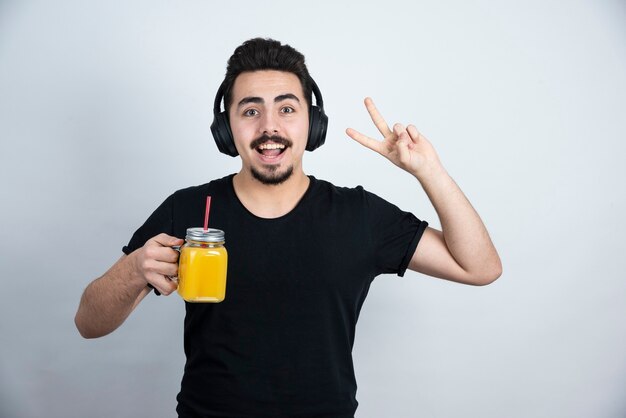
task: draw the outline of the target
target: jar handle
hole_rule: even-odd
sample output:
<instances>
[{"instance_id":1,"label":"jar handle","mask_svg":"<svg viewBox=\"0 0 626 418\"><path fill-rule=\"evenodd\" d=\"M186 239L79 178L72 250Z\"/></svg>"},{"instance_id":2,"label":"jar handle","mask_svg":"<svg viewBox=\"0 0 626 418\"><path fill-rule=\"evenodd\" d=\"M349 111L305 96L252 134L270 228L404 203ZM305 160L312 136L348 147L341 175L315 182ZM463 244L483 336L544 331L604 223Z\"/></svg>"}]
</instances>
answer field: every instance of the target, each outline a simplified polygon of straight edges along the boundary
<instances>
[{"instance_id":1,"label":"jar handle","mask_svg":"<svg viewBox=\"0 0 626 418\"><path fill-rule=\"evenodd\" d=\"M176 276L164 276L167 278L172 281L176 283L178 283L178 277ZM176 245L169 247L180 253L181 249L181 246L179 245ZM156 292L156 289L155 290Z\"/></svg>"}]
</instances>

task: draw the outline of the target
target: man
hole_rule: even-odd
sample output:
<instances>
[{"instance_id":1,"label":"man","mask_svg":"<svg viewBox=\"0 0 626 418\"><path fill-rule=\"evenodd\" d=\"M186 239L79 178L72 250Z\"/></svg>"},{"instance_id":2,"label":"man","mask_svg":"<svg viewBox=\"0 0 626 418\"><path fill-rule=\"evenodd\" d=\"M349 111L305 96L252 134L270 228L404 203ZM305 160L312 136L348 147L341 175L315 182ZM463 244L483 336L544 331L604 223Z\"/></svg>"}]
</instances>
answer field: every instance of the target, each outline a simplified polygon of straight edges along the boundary
<instances>
[{"instance_id":1,"label":"man","mask_svg":"<svg viewBox=\"0 0 626 418\"><path fill-rule=\"evenodd\" d=\"M86 287L75 321L80 333L87 338L99 337L114 331L153 288L165 296L175 291L178 253L170 247L182 244L186 228L202 225L205 197L212 195L211 226L225 231L229 258L226 299L218 304L186 304L184 348L187 359L176 411L182 417L353 417L356 409L356 385L351 354L357 318L373 278L382 273L404 274L406 268L436 277L473 285L486 285L501 275L500 259L479 216L444 169L430 143L412 125L389 128L369 97L364 103L383 139L378 141L349 128L346 134L416 177L438 213L443 231L428 228L426 223L359 187L352 189L338 187L303 173L302 159L305 149L314 149L324 142L326 122L320 95L305 66L302 54L274 40L253 39L238 47L229 61L226 76L216 99L216 119L212 129L220 151L241 157L242 167L237 174L173 193L146 221L123 250L125 254L105 274ZM311 90L315 93L318 106L312 106ZM224 114L219 111L221 95L224 99Z\"/></svg>"}]
</instances>

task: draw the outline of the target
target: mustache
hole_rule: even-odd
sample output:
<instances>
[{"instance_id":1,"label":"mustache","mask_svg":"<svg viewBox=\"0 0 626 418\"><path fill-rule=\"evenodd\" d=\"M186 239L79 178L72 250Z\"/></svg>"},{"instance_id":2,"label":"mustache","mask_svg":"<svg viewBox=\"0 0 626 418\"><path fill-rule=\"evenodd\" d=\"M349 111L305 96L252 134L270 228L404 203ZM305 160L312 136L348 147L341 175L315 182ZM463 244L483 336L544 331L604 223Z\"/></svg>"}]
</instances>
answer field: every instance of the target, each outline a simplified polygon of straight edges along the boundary
<instances>
[{"instance_id":1,"label":"mustache","mask_svg":"<svg viewBox=\"0 0 626 418\"><path fill-rule=\"evenodd\" d=\"M251 149L255 149L264 143L271 141L275 143L283 145L286 147L292 147L292 141L286 138L282 137L278 135L274 135L270 136L265 134L260 137L252 141L250 145Z\"/></svg>"}]
</instances>

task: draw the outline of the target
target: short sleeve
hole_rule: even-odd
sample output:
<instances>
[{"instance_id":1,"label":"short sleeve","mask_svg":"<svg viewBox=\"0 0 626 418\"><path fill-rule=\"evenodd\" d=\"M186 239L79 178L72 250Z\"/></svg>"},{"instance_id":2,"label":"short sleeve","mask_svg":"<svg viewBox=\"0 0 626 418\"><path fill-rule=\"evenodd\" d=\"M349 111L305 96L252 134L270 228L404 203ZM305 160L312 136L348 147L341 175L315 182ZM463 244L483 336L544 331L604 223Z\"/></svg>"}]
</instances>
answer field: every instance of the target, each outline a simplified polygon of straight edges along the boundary
<instances>
[{"instance_id":1,"label":"short sleeve","mask_svg":"<svg viewBox=\"0 0 626 418\"><path fill-rule=\"evenodd\" d=\"M368 205L368 214L372 228L371 234L375 250L375 266L378 274L389 273L394 273L402 277L406 270L428 223L419 219L411 213L403 211L396 206L370 192L365 192Z\"/></svg>"},{"instance_id":2,"label":"short sleeve","mask_svg":"<svg viewBox=\"0 0 626 418\"><path fill-rule=\"evenodd\" d=\"M173 203L173 195L165 200L149 217L142 226L137 229L131 238L128 244L121 249L127 255L146 244L146 241L161 233L165 233L169 235L173 235L173 211L172 207Z\"/></svg>"}]
</instances>

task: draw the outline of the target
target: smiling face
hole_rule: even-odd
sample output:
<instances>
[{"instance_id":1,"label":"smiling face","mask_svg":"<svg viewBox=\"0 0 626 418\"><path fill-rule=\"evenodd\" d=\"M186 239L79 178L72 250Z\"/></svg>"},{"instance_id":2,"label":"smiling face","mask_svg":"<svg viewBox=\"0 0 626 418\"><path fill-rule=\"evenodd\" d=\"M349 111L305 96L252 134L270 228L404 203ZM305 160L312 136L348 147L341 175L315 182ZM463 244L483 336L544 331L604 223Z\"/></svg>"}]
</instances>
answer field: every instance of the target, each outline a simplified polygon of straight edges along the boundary
<instances>
[{"instance_id":1,"label":"smiling face","mask_svg":"<svg viewBox=\"0 0 626 418\"><path fill-rule=\"evenodd\" d=\"M235 80L232 91L232 100L229 111L229 121L236 148L242 160L242 171L264 184L275 185L283 183L295 173L302 174L302 158L308 138L309 122L308 105L299 79L294 73L272 70L241 73Z\"/></svg>"}]
</instances>

